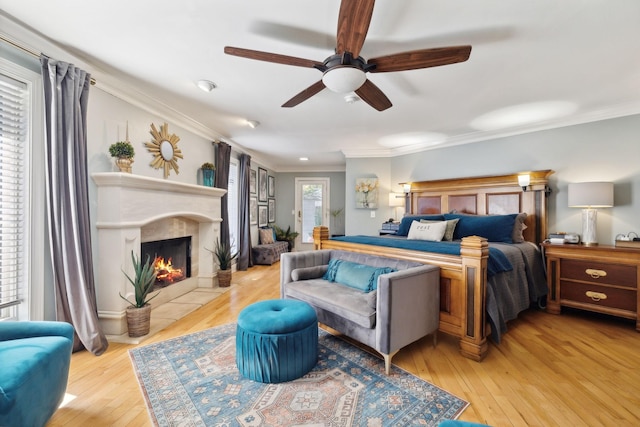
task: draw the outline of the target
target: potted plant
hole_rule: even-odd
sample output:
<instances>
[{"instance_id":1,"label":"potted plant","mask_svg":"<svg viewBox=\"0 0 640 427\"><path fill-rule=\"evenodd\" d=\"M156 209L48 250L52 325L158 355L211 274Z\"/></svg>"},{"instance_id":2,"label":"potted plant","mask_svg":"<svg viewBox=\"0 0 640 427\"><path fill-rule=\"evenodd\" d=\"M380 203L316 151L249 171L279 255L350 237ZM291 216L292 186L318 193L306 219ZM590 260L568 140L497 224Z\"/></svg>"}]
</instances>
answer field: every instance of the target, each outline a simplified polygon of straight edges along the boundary
<instances>
[{"instance_id":1,"label":"potted plant","mask_svg":"<svg viewBox=\"0 0 640 427\"><path fill-rule=\"evenodd\" d=\"M291 231L290 226L286 229L286 231L279 227L273 224L273 228L276 234L276 240L281 241L287 241L289 246L289 252L293 249L295 245L295 239L298 237L299 233L295 231Z\"/></svg>"},{"instance_id":2,"label":"potted plant","mask_svg":"<svg viewBox=\"0 0 640 427\"><path fill-rule=\"evenodd\" d=\"M214 185L214 176L215 166L212 164L214 163L206 162L201 165L201 167L203 178L203 184L206 186L213 187Z\"/></svg>"},{"instance_id":3,"label":"potted plant","mask_svg":"<svg viewBox=\"0 0 640 427\"><path fill-rule=\"evenodd\" d=\"M208 251L212 252L217 262L219 269L217 273L218 281L218 285L221 287L226 287L230 286L232 273L232 261L238 256L238 252L232 253L231 246L221 242L217 238L214 249Z\"/></svg>"},{"instance_id":4,"label":"potted plant","mask_svg":"<svg viewBox=\"0 0 640 427\"><path fill-rule=\"evenodd\" d=\"M156 272L148 255L146 261L143 265L138 257L132 251L131 256L135 274L133 280L123 269L123 272L134 288L134 292L135 302L129 299L120 293L119 296L131 305L126 309L126 313L128 328L129 337L137 337L147 335L150 329L150 325L151 305L148 303L160 293L148 297L156 281Z\"/></svg>"},{"instance_id":5,"label":"potted plant","mask_svg":"<svg viewBox=\"0 0 640 427\"><path fill-rule=\"evenodd\" d=\"M126 172L131 173L131 166L135 152L132 144L128 141L120 141L113 144L109 147L109 152L111 156L115 158L115 162L121 172Z\"/></svg>"}]
</instances>

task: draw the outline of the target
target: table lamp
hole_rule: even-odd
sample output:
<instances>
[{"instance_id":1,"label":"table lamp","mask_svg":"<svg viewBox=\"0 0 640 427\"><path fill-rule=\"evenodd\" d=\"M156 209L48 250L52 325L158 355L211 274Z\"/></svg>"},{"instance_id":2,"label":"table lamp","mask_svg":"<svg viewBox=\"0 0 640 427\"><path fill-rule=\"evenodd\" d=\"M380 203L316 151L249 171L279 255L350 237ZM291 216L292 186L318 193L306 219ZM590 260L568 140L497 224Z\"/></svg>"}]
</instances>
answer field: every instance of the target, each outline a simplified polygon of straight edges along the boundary
<instances>
[{"instance_id":1,"label":"table lamp","mask_svg":"<svg viewBox=\"0 0 640 427\"><path fill-rule=\"evenodd\" d=\"M597 234L596 230L597 220L597 208L613 207L614 191L614 187L613 183L605 182L585 182L581 183L570 183L568 186L568 206L583 208L582 213L582 241L586 246L597 245Z\"/></svg>"}]
</instances>

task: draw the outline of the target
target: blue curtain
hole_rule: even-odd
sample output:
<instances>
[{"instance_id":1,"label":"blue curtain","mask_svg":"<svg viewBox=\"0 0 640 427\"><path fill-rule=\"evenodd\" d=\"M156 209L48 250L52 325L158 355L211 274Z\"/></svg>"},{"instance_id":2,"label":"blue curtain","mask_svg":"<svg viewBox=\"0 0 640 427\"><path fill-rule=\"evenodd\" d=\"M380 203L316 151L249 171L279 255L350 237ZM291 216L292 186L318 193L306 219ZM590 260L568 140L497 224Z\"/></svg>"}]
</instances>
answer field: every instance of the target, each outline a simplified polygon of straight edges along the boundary
<instances>
[{"instance_id":1,"label":"blue curtain","mask_svg":"<svg viewBox=\"0 0 640 427\"><path fill-rule=\"evenodd\" d=\"M252 258L252 253L250 229L250 208L249 204L250 196L250 178L251 156L246 154L239 155L239 178L238 193L239 203L238 212L239 238L238 247L239 253L237 261L237 269L242 271L246 270L253 265Z\"/></svg>"},{"instance_id":2,"label":"blue curtain","mask_svg":"<svg viewBox=\"0 0 640 427\"><path fill-rule=\"evenodd\" d=\"M74 341L74 351L85 348L97 355L102 354L109 346L98 320L93 268L89 211L86 127L87 107L91 75L71 64L53 60L42 54L41 59L45 105L46 188L48 220L55 287L57 320L73 324L76 334Z\"/></svg>"}]
</instances>

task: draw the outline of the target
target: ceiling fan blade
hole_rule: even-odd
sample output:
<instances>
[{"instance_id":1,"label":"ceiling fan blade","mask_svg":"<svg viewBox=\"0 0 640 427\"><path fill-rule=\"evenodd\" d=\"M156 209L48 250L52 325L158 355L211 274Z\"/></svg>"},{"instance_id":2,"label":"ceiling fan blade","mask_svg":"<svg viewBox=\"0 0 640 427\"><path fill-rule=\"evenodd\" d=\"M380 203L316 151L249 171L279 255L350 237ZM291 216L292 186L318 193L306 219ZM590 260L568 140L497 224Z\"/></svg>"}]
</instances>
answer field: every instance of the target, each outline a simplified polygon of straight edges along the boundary
<instances>
[{"instance_id":1,"label":"ceiling fan blade","mask_svg":"<svg viewBox=\"0 0 640 427\"><path fill-rule=\"evenodd\" d=\"M358 89L355 92L360 98L374 108L379 111L384 111L392 106L391 102L386 96L377 86L367 79L363 85Z\"/></svg>"},{"instance_id":2,"label":"ceiling fan blade","mask_svg":"<svg viewBox=\"0 0 640 427\"><path fill-rule=\"evenodd\" d=\"M464 62L469 58L472 47L468 45L440 48L424 49L394 54L377 58L368 59L368 64L374 64L377 66L369 72L373 73L380 72L392 72L419 69Z\"/></svg>"},{"instance_id":3,"label":"ceiling fan blade","mask_svg":"<svg viewBox=\"0 0 640 427\"><path fill-rule=\"evenodd\" d=\"M226 54L257 60L282 64L289 65L311 68L318 66L322 67L323 63L317 61L295 57L284 55L266 52L247 49L227 46L223 49Z\"/></svg>"},{"instance_id":4,"label":"ceiling fan blade","mask_svg":"<svg viewBox=\"0 0 640 427\"><path fill-rule=\"evenodd\" d=\"M375 0L342 0L339 13L337 32L336 53L341 54L345 52L350 52L355 59L360 55L360 51L364 43L368 30L372 16Z\"/></svg>"},{"instance_id":5,"label":"ceiling fan blade","mask_svg":"<svg viewBox=\"0 0 640 427\"><path fill-rule=\"evenodd\" d=\"M325 87L324 83L320 80L302 91L283 104L282 107L288 108L293 107L301 103L316 94L323 90Z\"/></svg>"}]
</instances>

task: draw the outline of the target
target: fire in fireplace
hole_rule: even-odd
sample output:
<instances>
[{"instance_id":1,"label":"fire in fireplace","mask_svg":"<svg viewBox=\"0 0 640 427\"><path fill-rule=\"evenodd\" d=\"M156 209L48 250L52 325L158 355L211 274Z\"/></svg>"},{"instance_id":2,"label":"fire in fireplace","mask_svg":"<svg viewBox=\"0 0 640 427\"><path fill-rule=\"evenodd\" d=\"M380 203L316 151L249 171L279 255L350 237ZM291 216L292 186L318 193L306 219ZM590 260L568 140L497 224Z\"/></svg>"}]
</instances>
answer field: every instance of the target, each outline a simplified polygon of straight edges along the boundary
<instances>
[{"instance_id":1,"label":"fire in fireplace","mask_svg":"<svg viewBox=\"0 0 640 427\"><path fill-rule=\"evenodd\" d=\"M191 276L191 236L147 242L142 243L141 248L142 255L141 259L146 260L148 255L153 262L154 268L157 274L155 288L162 288L185 279Z\"/></svg>"}]
</instances>

